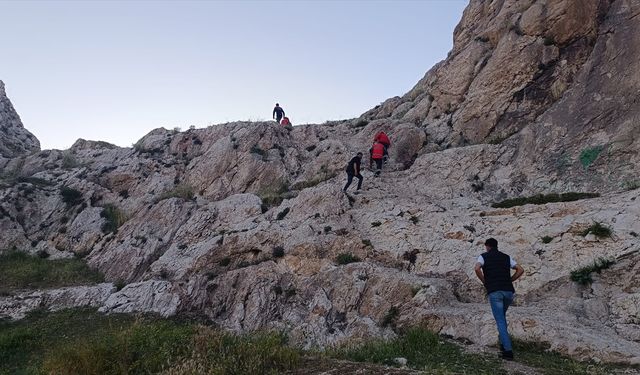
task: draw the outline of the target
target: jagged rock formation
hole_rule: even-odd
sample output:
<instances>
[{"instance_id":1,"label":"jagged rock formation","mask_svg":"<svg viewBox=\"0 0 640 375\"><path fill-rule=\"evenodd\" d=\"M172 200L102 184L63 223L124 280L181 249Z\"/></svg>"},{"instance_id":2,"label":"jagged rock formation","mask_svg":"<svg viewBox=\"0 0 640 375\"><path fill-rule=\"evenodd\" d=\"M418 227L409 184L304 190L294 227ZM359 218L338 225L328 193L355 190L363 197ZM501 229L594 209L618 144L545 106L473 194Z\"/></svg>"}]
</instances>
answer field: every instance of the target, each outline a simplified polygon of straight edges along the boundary
<instances>
[{"instance_id":1,"label":"jagged rock formation","mask_svg":"<svg viewBox=\"0 0 640 375\"><path fill-rule=\"evenodd\" d=\"M6 162L5 158L11 158L27 154L31 152L40 150L40 144L36 137L24 128L18 115L6 95L4 83L0 80L0 168Z\"/></svg>"},{"instance_id":2,"label":"jagged rock formation","mask_svg":"<svg viewBox=\"0 0 640 375\"><path fill-rule=\"evenodd\" d=\"M472 268L485 238L492 236L527 269L527 274L516 286L521 296L510 314L512 331L519 338L548 341L553 348L579 357L640 364L640 289L638 285L640 190L635 189L639 153L635 125L638 82L637 57L640 1L472 1L456 31L454 51L403 98L393 98L357 119L288 129L272 123L231 123L181 133L156 128L131 148L118 148L103 142L78 141L67 151L50 150L9 160L4 167L13 172L0 191L0 249L15 247L31 252L46 251L53 257L82 255L112 283L128 284L120 290L106 286L67 289L53 302L38 302L49 309L72 304L99 305L104 312L154 311L166 315L195 313L229 329L240 331L269 327L288 330L293 340L304 345L329 344L360 337L393 335L393 326L424 324L440 332L486 344L496 340L492 317ZM380 179L365 171L365 193L352 196L341 193L344 165L353 153L366 150L376 131L386 129L392 138L391 161ZM574 190L600 192L603 197L573 202L495 209L490 204L508 197ZM602 256L618 260L585 288L568 280L570 271L589 265ZM0 314L17 318L32 307L15 302L25 299L39 301L49 294L27 292L0 300ZM595 221L611 226L614 235L607 239L581 233ZM361 261L340 265L338 255L348 253ZM495 145L482 142L515 132L509 139Z\"/></svg>"}]
</instances>

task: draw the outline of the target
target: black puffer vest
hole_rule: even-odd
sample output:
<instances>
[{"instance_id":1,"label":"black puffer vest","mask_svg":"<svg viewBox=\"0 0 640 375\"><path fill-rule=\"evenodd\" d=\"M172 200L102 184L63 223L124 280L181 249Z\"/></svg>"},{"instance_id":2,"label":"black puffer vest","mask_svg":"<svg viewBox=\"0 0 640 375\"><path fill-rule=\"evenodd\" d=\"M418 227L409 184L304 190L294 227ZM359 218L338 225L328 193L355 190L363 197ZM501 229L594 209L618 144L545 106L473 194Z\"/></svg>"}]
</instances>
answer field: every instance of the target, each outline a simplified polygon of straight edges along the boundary
<instances>
[{"instance_id":1,"label":"black puffer vest","mask_svg":"<svg viewBox=\"0 0 640 375\"><path fill-rule=\"evenodd\" d=\"M515 292L511 279L511 272L510 257L494 248L493 250L486 252L481 255L484 260L484 264L482 268L485 280L485 287L488 294L497 291L506 291Z\"/></svg>"}]
</instances>

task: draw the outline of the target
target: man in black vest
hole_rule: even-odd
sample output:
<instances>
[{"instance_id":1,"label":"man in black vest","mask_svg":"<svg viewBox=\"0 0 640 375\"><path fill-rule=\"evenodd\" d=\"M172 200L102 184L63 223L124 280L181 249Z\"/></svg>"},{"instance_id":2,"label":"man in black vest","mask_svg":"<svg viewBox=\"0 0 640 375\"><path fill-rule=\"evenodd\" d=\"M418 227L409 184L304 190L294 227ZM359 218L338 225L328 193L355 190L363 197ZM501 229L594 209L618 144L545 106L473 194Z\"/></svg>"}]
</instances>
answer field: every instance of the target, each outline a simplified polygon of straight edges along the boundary
<instances>
[{"instance_id":1,"label":"man in black vest","mask_svg":"<svg viewBox=\"0 0 640 375\"><path fill-rule=\"evenodd\" d=\"M362 187L363 177L360 172L361 161L363 154L360 152L358 152L357 155L350 160L345 170L347 174L347 182L343 190L345 193L352 182L353 178L354 177L358 178L358 183L357 188L358 192Z\"/></svg>"},{"instance_id":2,"label":"man in black vest","mask_svg":"<svg viewBox=\"0 0 640 375\"><path fill-rule=\"evenodd\" d=\"M485 241L485 246L487 251L478 257L475 267L475 272L477 276L486 288L491 308L497 327L499 335L501 354L502 359L513 360L513 354L512 344L508 333L506 317L506 313L508 308L513 301L515 291L512 283L523 275L524 269L519 265L508 255L498 251L498 242L494 238L490 238ZM515 269L515 273L511 276L511 269Z\"/></svg>"}]
</instances>

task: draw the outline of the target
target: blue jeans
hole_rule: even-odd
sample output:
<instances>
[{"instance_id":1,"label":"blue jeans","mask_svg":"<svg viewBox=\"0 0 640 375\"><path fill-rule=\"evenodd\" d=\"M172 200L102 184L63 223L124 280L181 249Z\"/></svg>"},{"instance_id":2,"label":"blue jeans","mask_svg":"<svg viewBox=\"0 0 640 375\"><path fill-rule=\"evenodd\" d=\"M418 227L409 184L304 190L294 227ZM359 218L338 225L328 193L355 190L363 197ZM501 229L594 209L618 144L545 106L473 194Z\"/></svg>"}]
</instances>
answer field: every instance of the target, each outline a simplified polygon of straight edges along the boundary
<instances>
[{"instance_id":1,"label":"blue jeans","mask_svg":"<svg viewBox=\"0 0 640 375\"><path fill-rule=\"evenodd\" d=\"M507 310L513 301L514 293L509 291L495 291L488 295L491 308L497 327L500 341L505 351L512 351L512 344L508 333L506 315Z\"/></svg>"}]
</instances>

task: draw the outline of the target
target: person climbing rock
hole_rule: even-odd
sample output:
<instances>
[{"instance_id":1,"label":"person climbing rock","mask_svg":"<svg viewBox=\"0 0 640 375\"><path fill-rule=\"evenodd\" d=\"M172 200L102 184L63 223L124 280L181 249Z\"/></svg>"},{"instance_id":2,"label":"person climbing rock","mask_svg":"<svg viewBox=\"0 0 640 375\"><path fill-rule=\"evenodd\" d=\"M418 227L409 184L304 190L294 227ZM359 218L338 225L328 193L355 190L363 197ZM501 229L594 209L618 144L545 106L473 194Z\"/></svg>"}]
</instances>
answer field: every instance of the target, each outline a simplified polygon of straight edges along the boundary
<instances>
[{"instance_id":1,"label":"person climbing rock","mask_svg":"<svg viewBox=\"0 0 640 375\"><path fill-rule=\"evenodd\" d=\"M345 193L352 182L353 178L354 177L358 178L357 192L362 188L363 177L360 172L361 161L363 154L360 152L358 152L355 157L354 157L349 161L345 170L347 174L347 182L343 189Z\"/></svg>"},{"instance_id":2,"label":"person climbing rock","mask_svg":"<svg viewBox=\"0 0 640 375\"><path fill-rule=\"evenodd\" d=\"M292 126L292 125L288 117L285 116L280 123L281 125L286 126Z\"/></svg>"},{"instance_id":3,"label":"person climbing rock","mask_svg":"<svg viewBox=\"0 0 640 375\"><path fill-rule=\"evenodd\" d=\"M508 333L506 314L508 308L513 301L515 290L513 286L513 282L520 278L524 272L523 268L519 265L508 255L499 251L497 239L490 238L485 241L485 247L487 251L478 257L475 267L475 274L485 287L493 315L496 322L499 337L501 353L501 358L508 360L513 360L514 356L513 354L512 343ZM515 273L511 276L511 269L515 269Z\"/></svg>"},{"instance_id":4,"label":"person climbing rock","mask_svg":"<svg viewBox=\"0 0 640 375\"><path fill-rule=\"evenodd\" d=\"M281 120L285 115L285 112L282 107L279 106L279 103L276 103L274 108L273 111L273 117L276 121L279 125Z\"/></svg>"},{"instance_id":5,"label":"person climbing rock","mask_svg":"<svg viewBox=\"0 0 640 375\"><path fill-rule=\"evenodd\" d=\"M384 158L387 156L387 151L383 144L378 141L374 141L373 145L369 151L370 153L370 167L371 169L374 161L376 163L376 167L375 176L379 176L380 175Z\"/></svg>"},{"instance_id":6,"label":"person climbing rock","mask_svg":"<svg viewBox=\"0 0 640 375\"><path fill-rule=\"evenodd\" d=\"M379 131L374 137L374 142L377 141L383 144L386 149L387 149L390 147L391 143L389 138L385 132L383 131Z\"/></svg>"}]
</instances>

